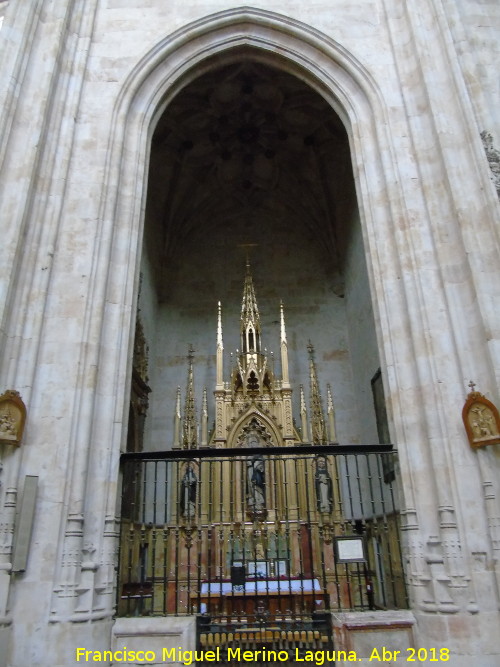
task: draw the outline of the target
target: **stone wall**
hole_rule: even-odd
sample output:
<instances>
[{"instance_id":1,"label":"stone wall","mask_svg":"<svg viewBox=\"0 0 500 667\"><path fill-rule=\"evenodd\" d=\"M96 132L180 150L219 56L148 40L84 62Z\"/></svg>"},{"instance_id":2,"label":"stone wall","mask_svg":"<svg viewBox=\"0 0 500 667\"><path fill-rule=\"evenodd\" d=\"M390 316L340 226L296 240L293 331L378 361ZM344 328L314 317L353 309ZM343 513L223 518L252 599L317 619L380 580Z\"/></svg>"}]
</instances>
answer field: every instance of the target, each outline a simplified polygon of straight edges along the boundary
<instances>
[{"instance_id":1,"label":"stone wall","mask_svg":"<svg viewBox=\"0 0 500 667\"><path fill-rule=\"evenodd\" d=\"M273 230L268 224L261 236L263 246L255 250L251 265L261 318L263 346L273 353L276 371L280 374L279 321L280 299L284 303L291 377L294 391L294 416L300 425L299 385L304 384L305 397L309 397L309 373L307 347L309 340L314 344L326 419L326 383L331 384L337 412L338 436L343 443L359 442L362 417L367 410L374 412L370 397L360 411L353 393L351 359L344 299L336 295L329 287L329 279L315 241L305 239L302 231L288 228L285 220L277 220ZM156 450L164 448L172 442L173 419L177 386L182 386L183 408L187 374L187 351L191 343L195 350L194 370L197 407L200 412L203 387L207 387L209 399L209 425L214 419L213 390L215 386L215 350L218 300L222 303L226 382L230 376L230 353L240 347L240 315L245 257L238 248L239 230L234 227L217 236L206 238L200 229L199 238L186 248L178 278L172 286L168 302L159 305L159 314L155 321L158 341L152 363L153 370L150 420L154 435L149 445ZM368 338L374 337L374 326L369 323L362 330ZM360 289L369 300L369 289L366 281ZM367 390L370 395L370 378L363 377ZM379 368L377 359L369 367ZM356 303L350 307L356 311Z\"/></svg>"}]
</instances>

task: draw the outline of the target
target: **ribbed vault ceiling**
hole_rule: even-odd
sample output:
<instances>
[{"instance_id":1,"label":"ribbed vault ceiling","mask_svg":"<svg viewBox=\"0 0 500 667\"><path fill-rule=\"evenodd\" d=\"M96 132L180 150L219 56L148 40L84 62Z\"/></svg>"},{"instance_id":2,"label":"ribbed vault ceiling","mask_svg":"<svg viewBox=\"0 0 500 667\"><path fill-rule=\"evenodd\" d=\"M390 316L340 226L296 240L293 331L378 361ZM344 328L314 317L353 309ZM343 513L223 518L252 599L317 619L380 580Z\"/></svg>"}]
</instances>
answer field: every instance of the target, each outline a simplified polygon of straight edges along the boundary
<instances>
[{"instance_id":1,"label":"ribbed vault ceiling","mask_svg":"<svg viewBox=\"0 0 500 667\"><path fill-rule=\"evenodd\" d=\"M346 132L338 117L323 98L298 78L280 70L246 60L210 71L186 86L166 109L155 130L152 142L147 213L147 222L157 228L162 264L181 254L183 246L196 233L216 235L231 226L261 230L270 229L276 220L303 227L306 238L315 240L325 254L325 260L337 269L342 248L342 220L352 202L352 173Z\"/></svg>"}]
</instances>

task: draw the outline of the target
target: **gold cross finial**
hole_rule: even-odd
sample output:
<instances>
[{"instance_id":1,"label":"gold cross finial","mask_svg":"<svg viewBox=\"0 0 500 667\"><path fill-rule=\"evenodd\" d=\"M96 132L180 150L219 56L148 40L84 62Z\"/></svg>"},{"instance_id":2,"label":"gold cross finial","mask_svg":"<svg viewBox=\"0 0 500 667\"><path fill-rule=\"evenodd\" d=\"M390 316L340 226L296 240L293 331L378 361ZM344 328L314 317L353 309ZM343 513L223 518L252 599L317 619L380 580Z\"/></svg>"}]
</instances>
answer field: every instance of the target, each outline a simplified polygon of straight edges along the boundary
<instances>
[{"instance_id":1,"label":"gold cross finial","mask_svg":"<svg viewBox=\"0 0 500 667\"><path fill-rule=\"evenodd\" d=\"M471 391L472 392L473 392L476 385L472 380L471 380L468 385L470 387Z\"/></svg>"}]
</instances>

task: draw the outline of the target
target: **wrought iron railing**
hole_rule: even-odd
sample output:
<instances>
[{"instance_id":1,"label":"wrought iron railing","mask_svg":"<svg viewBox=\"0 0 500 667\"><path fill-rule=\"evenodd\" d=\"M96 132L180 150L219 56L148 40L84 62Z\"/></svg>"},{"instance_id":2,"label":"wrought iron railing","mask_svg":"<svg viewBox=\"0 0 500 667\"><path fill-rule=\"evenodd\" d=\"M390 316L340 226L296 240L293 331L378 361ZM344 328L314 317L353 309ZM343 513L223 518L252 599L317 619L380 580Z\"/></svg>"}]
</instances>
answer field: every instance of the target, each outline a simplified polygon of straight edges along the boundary
<instances>
[{"instance_id":1,"label":"wrought iron railing","mask_svg":"<svg viewBox=\"0 0 500 667\"><path fill-rule=\"evenodd\" d=\"M407 607L407 598L402 566L398 509L390 471L394 456L390 446L302 446L292 447L220 450L214 449L124 454L122 458L123 494L118 585L118 615L199 615L201 624L224 637L236 637L234 633L265 632L285 637L292 633L308 632L322 636L321 624L328 610L340 611Z\"/></svg>"}]
</instances>

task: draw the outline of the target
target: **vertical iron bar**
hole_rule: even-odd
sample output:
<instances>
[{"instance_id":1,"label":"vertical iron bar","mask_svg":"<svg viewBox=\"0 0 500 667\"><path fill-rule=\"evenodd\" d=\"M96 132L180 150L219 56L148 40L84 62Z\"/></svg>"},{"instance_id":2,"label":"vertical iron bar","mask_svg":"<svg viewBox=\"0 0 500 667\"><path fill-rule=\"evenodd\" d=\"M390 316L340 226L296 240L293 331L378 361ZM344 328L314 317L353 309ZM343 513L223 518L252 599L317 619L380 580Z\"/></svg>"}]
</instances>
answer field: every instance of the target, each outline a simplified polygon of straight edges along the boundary
<instances>
[{"instance_id":1,"label":"vertical iron bar","mask_svg":"<svg viewBox=\"0 0 500 667\"><path fill-rule=\"evenodd\" d=\"M202 561L202 557L203 533L201 523L198 523L197 534L197 572L196 581L197 579L196 591L192 594L197 596L192 598L195 600L195 612L199 614L201 613L201 595Z\"/></svg>"},{"instance_id":2,"label":"vertical iron bar","mask_svg":"<svg viewBox=\"0 0 500 667\"><path fill-rule=\"evenodd\" d=\"M276 582L277 593L276 612L276 621L284 616L282 608L284 604L281 593L280 552L280 546L279 539L281 528L281 514L280 501L278 489L278 476L280 472L279 460L278 457L269 457L269 460L272 461L273 473L273 498L272 507L274 507L274 514L275 518L274 527L274 575Z\"/></svg>"},{"instance_id":3,"label":"vertical iron bar","mask_svg":"<svg viewBox=\"0 0 500 667\"><path fill-rule=\"evenodd\" d=\"M351 475L349 469L349 457L350 455L346 455L345 458L346 480L348 492L348 496L351 518L351 522L354 516L354 512L352 492L351 485Z\"/></svg>"},{"instance_id":4,"label":"vertical iron bar","mask_svg":"<svg viewBox=\"0 0 500 667\"><path fill-rule=\"evenodd\" d=\"M341 612L342 608L342 591L339 579L339 574L337 560L335 553L335 541L338 534L339 530L343 530L343 526L337 526L338 517L343 518L343 498L340 483L340 472L341 466L339 466L338 461L341 455L333 454L333 461L335 473L335 477L336 499L334 496L334 526L331 545L331 554L334 565L333 569L334 575L334 583L336 594L337 606ZM338 506L338 510L335 504L336 502Z\"/></svg>"},{"instance_id":5,"label":"vertical iron bar","mask_svg":"<svg viewBox=\"0 0 500 667\"><path fill-rule=\"evenodd\" d=\"M162 598L163 602L162 606L163 610L163 614L166 615L168 611L167 601L168 601L168 556L168 534L169 530L166 521L164 524L162 538L163 549L162 556Z\"/></svg>"},{"instance_id":6,"label":"vertical iron bar","mask_svg":"<svg viewBox=\"0 0 500 667\"><path fill-rule=\"evenodd\" d=\"M380 497L382 512L385 518L386 513L385 504L385 498L383 482L383 468L381 465L381 459L378 455L376 458L377 462L377 468L379 488Z\"/></svg>"},{"instance_id":7,"label":"vertical iron bar","mask_svg":"<svg viewBox=\"0 0 500 667\"><path fill-rule=\"evenodd\" d=\"M229 469L229 521L232 526L235 522L235 494L234 473L235 459L233 457L228 459ZM222 480L223 485L226 480Z\"/></svg>"},{"instance_id":8,"label":"vertical iron bar","mask_svg":"<svg viewBox=\"0 0 500 667\"><path fill-rule=\"evenodd\" d=\"M145 566L145 560L147 551L145 546L147 537L146 526L146 517L147 479L149 473L145 465L146 470L144 476L142 510L141 541L139 548L140 570L140 588L137 592L138 597L139 613L142 613L143 609L144 601Z\"/></svg>"},{"instance_id":9,"label":"vertical iron bar","mask_svg":"<svg viewBox=\"0 0 500 667\"><path fill-rule=\"evenodd\" d=\"M324 599L324 606L327 611L329 611L331 607L330 601L330 597L327 586L326 568L325 559L325 550L326 546L324 537L324 531L319 530L318 526L318 539L319 543L321 572L322 578L321 585L321 589L326 597ZM328 472L331 469L330 462L331 457L326 455L325 459L327 463L326 467ZM333 488L332 490L332 505L331 512L334 512L334 507ZM332 517L330 515L330 522L332 521ZM313 602L316 600L313 596ZM334 539L332 536L332 544ZM332 533L333 531L333 525L332 527Z\"/></svg>"},{"instance_id":10,"label":"vertical iron bar","mask_svg":"<svg viewBox=\"0 0 500 667\"><path fill-rule=\"evenodd\" d=\"M372 472L370 463L371 457L369 454L365 454L367 474L368 484L370 492L370 496L371 510L373 516L375 519L377 513L376 508L373 485Z\"/></svg>"},{"instance_id":11,"label":"vertical iron bar","mask_svg":"<svg viewBox=\"0 0 500 667\"><path fill-rule=\"evenodd\" d=\"M298 535L300 564L299 580L300 588L300 605L302 609L304 606L304 572L303 541L302 528L300 520L299 508L300 502L300 493L298 469L297 462L298 464L298 457L294 457L294 469L296 493L297 508L297 514L296 523Z\"/></svg>"},{"instance_id":12,"label":"vertical iron bar","mask_svg":"<svg viewBox=\"0 0 500 667\"><path fill-rule=\"evenodd\" d=\"M198 531L198 563L197 592L196 603L198 613L201 613L202 597L202 583L204 568L203 558L204 548L204 538L206 534L206 527L203 522L203 496L206 492L204 482L204 471L206 467L205 463L206 463L205 459L199 458L198 475L197 503ZM206 572L206 564L205 566L205 574Z\"/></svg>"},{"instance_id":13,"label":"vertical iron bar","mask_svg":"<svg viewBox=\"0 0 500 667\"><path fill-rule=\"evenodd\" d=\"M226 606L222 589L223 588L225 565L225 555L223 551L224 539L224 526L223 522L224 518L223 513L224 487L224 481L223 472L224 468L223 465L224 461L222 458L218 458L219 478L219 487L217 490L219 494L219 516L218 523L219 527L218 532L218 540L219 552L218 556L219 566L220 596L220 614L223 615Z\"/></svg>"},{"instance_id":14,"label":"vertical iron bar","mask_svg":"<svg viewBox=\"0 0 500 667\"><path fill-rule=\"evenodd\" d=\"M191 500L189 498L188 503L189 508L187 511L185 540L187 552L186 573L186 599L185 606L187 613L192 613L191 600L191 566L192 568L191 560L193 541L193 534L196 517L195 515L196 511L196 498L195 503L194 512L192 516L191 509L192 509L190 505Z\"/></svg>"},{"instance_id":15,"label":"vertical iron bar","mask_svg":"<svg viewBox=\"0 0 500 667\"><path fill-rule=\"evenodd\" d=\"M354 458L356 474L357 491L359 502L359 506L361 526L360 527L363 532L361 534L363 538L366 522L364 506L363 488L361 484L361 477L359 467L359 455L355 453ZM365 589L363 577L359 563L356 563L356 568L355 566L359 600L359 604L362 609L364 608L364 599ZM355 519L355 529L357 534L359 534L358 529L358 520ZM354 601L356 607L356 598L355 596Z\"/></svg>"},{"instance_id":16,"label":"vertical iron bar","mask_svg":"<svg viewBox=\"0 0 500 667\"><path fill-rule=\"evenodd\" d=\"M163 571L162 584L163 588L162 592L163 600L163 606L164 614L168 613L168 568L169 564L168 560L169 530L168 526L170 509L169 502L169 479L172 475L171 466L172 468L172 460L165 460L164 487L164 509L163 520L164 524L163 533L163 560L162 567Z\"/></svg>"},{"instance_id":17,"label":"vertical iron bar","mask_svg":"<svg viewBox=\"0 0 500 667\"><path fill-rule=\"evenodd\" d=\"M386 505L383 481L383 466L381 466L381 459L377 458L378 473L380 490L381 502L383 517L383 525L385 536L384 542L387 553L387 558L389 569L390 578L392 593L392 599L395 601L397 597L395 589L395 585L391 554L390 541L390 534L386 509ZM382 563L384 563L384 558L382 558Z\"/></svg>"},{"instance_id":18,"label":"vertical iron bar","mask_svg":"<svg viewBox=\"0 0 500 667\"><path fill-rule=\"evenodd\" d=\"M350 574L349 567L349 563L345 563L344 565L345 571L346 587L348 592L349 608L354 609L352 591L351 579Z\"/></svg>"},{"instance_id":19,"label":"vertical iron bar","mask_svg":"<svg viewBox=\"0 0 500 667\"><path fill-rule=\"evenodd\" d=\"M312 591L314 591L314 587L315 571L314 566L313 543L314 535L313 535L311 515L311 491L310 487L311 481L311 475L313 480L312 484L314 489L314 475L312 475L312 469L315 465L315 461L313 457L306 457L302 457L305 473L306 517L307 521L306 525L307 529L307 533L309 556L309 576L311 583ZM307 607L304 601L302 612L302 615ZM312 592L312 599L314 599L314 592Z\"/></svg>"},{"instance_id":20,"label":"vertical iron bar","mask_svg":"<svg viewBox=\"0 0 500 667\"><path fill-rule=\"evenodd\" d=\"M292 588L291 583L293 558L295 558L293 547L291 543L290 513L289 512L290 508L291 496L292 491L289 487L289 478L290 467L288 464L291 459L287 458L283 460L284 466L284 498L285 520L285 543L287 567L287 580L288 593L287 597L289 610L293 620L294 612L294 607L292 595Z\"/></svg>"},{"instance_id":21,"label":"vertical iron bar","mask_svg":"<svg viewBox=\"0 0 500 667\"><path fill-rule=\"evenodd\" d=\"M207 519L208 527L207 534L208 546L207 599L207 609L210 619L212 616L212 603L211 599L212 589L212 567L213 563L212 544L212 531L214 530L213 521L213 494L214 490L213 471L213 460L209 459L207 463L208 465L208 498Z\"/></svg>"},{"instance_id":22,"label":"vertical iron bar","mask_svg":"<svg viewBox=\"0 0 500 667\"><path fill-rule=\"evenodd\" d=\"M387 553L387 559L389 564L389 568L392 592L392 601L394 605L398 606L398 594L395 575L394 571L391 544L391 533L386 511L385 508L385 497L383 497L384 519L385 538ZM395 506L393 493L392 482L389 482L386 486L388 485L391 502L391 515L394 521L396 521L395 510ZM399 554L399 559L402 568L402 562L401 547L399 539L399 531L397 531L397 543ZM382 468L382 473L380 474L381 494L385 491L382 485L383 471L383 465ZM380 470L381 464L379 459L378 464Z\"/></svg>"},{"instance_id":23,"label":"vertical iron bar","mask_svg":"<svg viewBox=\"0 0 500 667\"><path fill-rule=\"evenodd\" d=\"M373 479L372 466L371 462L373 457L368 454L365 455L368 484L370 495L372 535L378 533L377 524L377 510L373 485ZM376 575L375 563L370 563L370 549L368 543L368 535L367 538L366 547L367 569L367 574L371 583L371 592L369 593L367 588L368 605L370 609L373 608L375 596L375 591L373 585L373 581ZM377 555L375 552L374 555L375 560L377 559ZM374 543L378 545L376 537ZM377 456L375 456L375 461L377 460Z\"/></svg>"},{"instance_id":24,"label":"vertical iron bar","mask_svg":"<svg viewBox=\"0 0 500 667\"><path fill-rule=\"evenodd\" d=\"M146 503L145 498L146 500L147 480L147 461L144 461L142 468L142 497L140 505L141 509L141 517L140 521L143 525L145 523Z\"/></svg>"},{"instance_id":25,"label":"vertical iron bar","mask_svg":"<svg viewBox=\"0 0 500 667\"><path fill-rule=\"evenodd\" d=\"M157 493L158 471L158 461L156 460L152 462L153 464L153 499L152 504L153 510L152 523L156 525L157 519Z\"/></svg>"},{"instance_id":26,"label":"vertical iron bar","mask_svg":"<svg viewBox=\"0 0 500 667\"><path fill-rule=\"evenodd\" d=\"M244 583L241 599L236 608L233 614L235 621L235 627L238 628L242 622L246 608L246 590L248 575L247 566L246 547L245 513L246 491L246 461L241 457L236 458L236 476L238 480L239 500L239 505L237 509L237 518L240 524L239 532L239 536L241 556L241 561L243 565L245 574Z\"/></svg>"},{"instance_id":27,"label":"vertical iron bar","mask_svg":"<svg viewBox=\"0 0 500 667\"><path fill-rule=\"evenodd\" d=\"M359 455L354 455L355 466L356 470L356 479L358 491L360 507L360 513L362 518L364 519L364 509L363 494L363 490L361 484L361 478L359 468Z\"/></svg>"},{"instance_id":28,"label":"vertical iron bar","mask_svg":"<svg viewBox=\"0 0 500 667\"><path fill-rule=\"evenodd\" d=\"M153 613L155 606L155 587L156 547L156 535L157 513L158 468L158 461L154 461L154 465L153 470L154 474L153 479L153 507L152 526L150 530L146 535L149 537L148 541L151 545L151 555L150 564L145 563L146 567L148 564L151 568L151 610ZM144 554L145 558L149 555L149 545L145 546Z\"/></svg>"},{"instance_id":29,"label":"vertical iron bar","mask_svg":"<svg viewBox=\"0 0 500 667\"><path fill-rule=\"evenodd\" d=\"M174 547L174 602L175 616L179 615L179 584L180 560L180 550L179 546L180 536L180 527L182 524L181 508L182 486L182 461L176 460L175 472L176 486L176 496L175 500L176 516L174 535L175 542Z\"/></svg>"},{"instance_id":30,"label":"vertical iron bar","mask_svg":"<svg viewBox=\"0 0 500 667\"><path fill-rule=\"evenodd\" d=\"M229 564L228 562L229 575L231 586L230 600L231 615L234 614L236 602L235 601L235 592L233 582L233 570L235 559L235 541L236 539L234 529L235 520L234 503L234 497L235 493L234 484L234 458L228 458L225 462L225 469L229 471L227 483L229 483L229 539ZM221 486L226 485L226 479L221 479ZM229 618L229 609L227 615Z\"/></svg>"},{"instance_id":31,"label":"vertical iron bar","mask_svg":"<svg viewBox=\"0 0 500 667\"><path fill-rule=\"evenodd\" d=\"M400 577L402 589L403 590L404 602L401 606L408 607L409 603L408 592L406 587L406 583L404 575L404 568L400 529L400 514L396 509L396 505L394 497L394 491L393 482L389 480L389 485L392 507L392 511L395 521L395 529L396 541L400 566ZM391 467L396 472L396 468L394 460L397 454L393 452L387 455L390 459L391 463ZM399 605L399 601L396 597L395 600L398 607Z\"/></svg>"}]
</instances>

